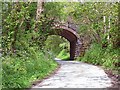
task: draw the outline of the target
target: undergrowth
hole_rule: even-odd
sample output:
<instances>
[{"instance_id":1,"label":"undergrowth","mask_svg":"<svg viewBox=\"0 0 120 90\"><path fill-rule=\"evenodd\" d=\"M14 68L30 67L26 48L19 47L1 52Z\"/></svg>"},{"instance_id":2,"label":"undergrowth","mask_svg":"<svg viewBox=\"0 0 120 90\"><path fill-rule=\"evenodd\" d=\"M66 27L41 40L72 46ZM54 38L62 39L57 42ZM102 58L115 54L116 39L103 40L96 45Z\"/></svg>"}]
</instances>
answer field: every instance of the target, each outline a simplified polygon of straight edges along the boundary
<instances>
[{"instance_id":1,"label":"undergrowth","mask_svg":"<svg viewBox=\"0 0 120 90\"><path fill-rule=\"evenodd\" d=\"M101 45L95 43L91 45L91 46L86 52L84 56L85 57L79 57L78 60L89 63L96 65L98 65L102 66L107 69L109 69L116 70L116 71L120 70L119 63L120 63L119 58L120 58L119 53L119 51L120 49L114 49L110 47L106 47L102 48Z\"/></svg>"},{"instance_id":2,"label":"undergrowth","mask_svg":"<svg viewBox=\"0 0 120 90\"><path fill-rule=\"evenodd\" d=\"M19 55L19 57L15 55L10 56L10 55L2 57L2 88L26 88L30 87L33 81L42 79L43 78L50 74L57 66L57 63L54 61L50 59L47 59L46 61L44 54L42 52L38 51L36 51L32 56L26 57L22 57L24 56L20 57Z\"/></svg>"},{"instance_id":3,"label":"undergrowth","mask_svg":"<svg viewBox=\"0 0 120 90\"><path fill-rule=\"evenodd\" d=\"M57 58L61 58L59 59L65 60L69 59L70 55L66 50L67 49L63 49L57 56Z\"/></svg>"}]
</instances>

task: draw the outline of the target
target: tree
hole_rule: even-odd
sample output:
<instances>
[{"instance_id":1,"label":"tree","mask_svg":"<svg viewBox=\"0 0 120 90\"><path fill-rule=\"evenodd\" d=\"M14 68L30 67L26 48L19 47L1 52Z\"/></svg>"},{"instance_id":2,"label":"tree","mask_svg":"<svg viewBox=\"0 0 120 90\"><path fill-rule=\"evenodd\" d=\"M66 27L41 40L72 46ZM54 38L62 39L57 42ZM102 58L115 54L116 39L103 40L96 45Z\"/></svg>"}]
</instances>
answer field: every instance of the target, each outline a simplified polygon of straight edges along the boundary
<instances>
[{"instance_id":1,"label":"tree","mask_svg":"<svg viewBox=\"0 0 120 90\"><path fill-rule=\"evenodd\" d=\"M36 19L37 21L41 19L39 18L42 16L40 16L43 11L44 1L45 0L37 0L37 8L36 15Z\"/></svg>"}]
</instances>

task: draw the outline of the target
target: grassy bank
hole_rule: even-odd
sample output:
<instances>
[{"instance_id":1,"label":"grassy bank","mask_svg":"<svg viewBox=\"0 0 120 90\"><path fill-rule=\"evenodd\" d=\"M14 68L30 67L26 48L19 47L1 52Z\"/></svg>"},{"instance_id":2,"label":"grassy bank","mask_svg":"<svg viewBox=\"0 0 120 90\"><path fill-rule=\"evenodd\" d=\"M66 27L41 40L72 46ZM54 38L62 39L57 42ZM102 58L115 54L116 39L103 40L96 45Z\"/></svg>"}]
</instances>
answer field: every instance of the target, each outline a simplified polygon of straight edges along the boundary
<instances>
[{"instance_id":1,"label":"grassy bank","mask_svg":"<svg viewBox=\"0 0 120 90\"><path fill-rule=\"evenodd\" d=\"M44 78L45 77L51 73L57 66L57 63L54 61L50 59L47 59L46 61L44 54L41 52L36 52L36 53L32 55L34 56L26 57L19 57L15 55L2 57L2 70L3 68L2 72L3 76L2 74L2 82L3 88L26 88L30 87L33 81Z\"/></svg>"},{"instance_id":2,"label":"grassy bank","mask_svg":"<svg viewBox=\"0 0 120 90\"><path fill-rule=\"evenodd\" d=\"M86 52L84 56L85 57L79 57L78 60L89 63L96 65L99 65L104 67L104 68L117 71L120 70L119 63L120 65L119 57L120 59L119 52L120 49L115 49L108 47L106 47L102 48L101 45L95 43L91 45L91 46Z\"/></svg>"}]
</instances>

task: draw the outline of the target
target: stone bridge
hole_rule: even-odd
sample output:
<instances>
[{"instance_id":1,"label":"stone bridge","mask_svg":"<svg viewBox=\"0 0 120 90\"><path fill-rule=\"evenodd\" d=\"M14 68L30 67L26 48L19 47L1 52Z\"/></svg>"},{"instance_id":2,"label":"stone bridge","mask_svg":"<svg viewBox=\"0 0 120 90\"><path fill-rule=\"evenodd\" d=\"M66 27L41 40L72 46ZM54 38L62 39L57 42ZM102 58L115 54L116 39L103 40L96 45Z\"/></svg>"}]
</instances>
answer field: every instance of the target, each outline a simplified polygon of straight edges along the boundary
<instances>
[{"instance_id":1,"label":"stone bridge","mask_svg":"<svg viewBox=\"0 0 120 90\"><path fill-rule=\"evenodd\" d=\"M82 46L82 44L80 40L79 36L77 32L76 27L72 28L74 27L70 27L73 25L67 24L68 25L64 24L55 24L53 28L53 32L55 33L52 33L52 35L55 34L63 37L69 41L70 43L70 60L73 60L80 55L80 49Z\"/></svg>"}]
</instances>

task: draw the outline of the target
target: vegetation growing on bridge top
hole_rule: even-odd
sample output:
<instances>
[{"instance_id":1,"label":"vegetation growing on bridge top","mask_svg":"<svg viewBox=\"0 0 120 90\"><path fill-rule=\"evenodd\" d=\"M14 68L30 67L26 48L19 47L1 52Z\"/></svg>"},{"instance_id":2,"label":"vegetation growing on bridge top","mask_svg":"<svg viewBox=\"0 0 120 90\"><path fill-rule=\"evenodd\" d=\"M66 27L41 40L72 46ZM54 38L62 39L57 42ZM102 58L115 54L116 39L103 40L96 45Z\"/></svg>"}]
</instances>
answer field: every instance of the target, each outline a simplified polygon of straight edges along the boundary
<instances>
[{"instance_id":1,"label":"vegetation growing on bridge top","mask_svg":"<svg viewBox=\"0 0 120 90\"><path fill-rule=\"evenodd\" d=\"M120 62L118 61L119 57L120 39L119 26L118 9L119 3L84 3L58 2L45 3L41 2L40 3L30 2L15 2L17 3L9 2L5 2L1 4L3 8L2 15L2 44L0 47L2 50L2 54L3 54L1 58L2 62L2 82L3 88L22 88L29 87L32 81L43 78L56 68L57 64L52 60L56 57L61 57L63 60L66 55L69 56L69 48L70 50L69 44L66 40L56 36L48 36L52 29L52 24L53 26L54 21L58 21L62 23L67 23L65 22L74 23L73 26L77 24L77 31L83 44L80 55L77 59L81 61L91 63L97 65L101 65L107 68L114 70L120 70L119 65L120 67Z\"/></svg>"}]
</instances>

